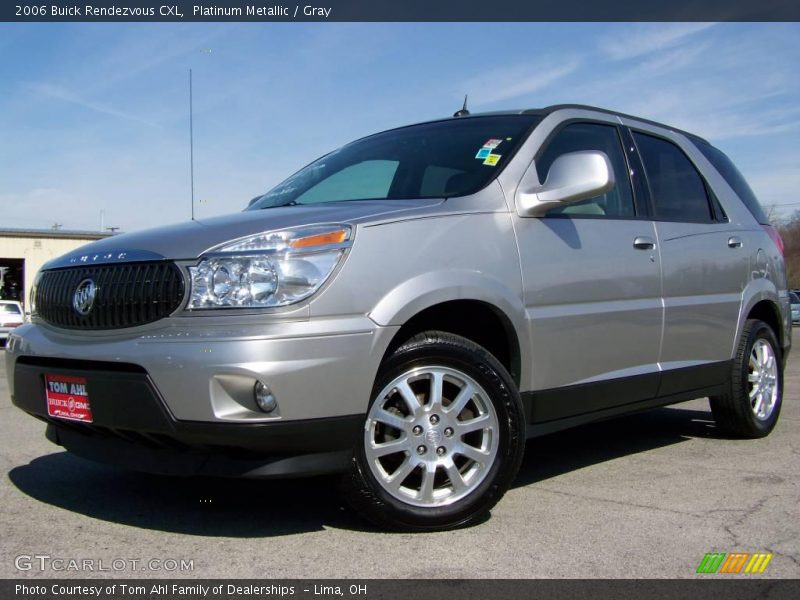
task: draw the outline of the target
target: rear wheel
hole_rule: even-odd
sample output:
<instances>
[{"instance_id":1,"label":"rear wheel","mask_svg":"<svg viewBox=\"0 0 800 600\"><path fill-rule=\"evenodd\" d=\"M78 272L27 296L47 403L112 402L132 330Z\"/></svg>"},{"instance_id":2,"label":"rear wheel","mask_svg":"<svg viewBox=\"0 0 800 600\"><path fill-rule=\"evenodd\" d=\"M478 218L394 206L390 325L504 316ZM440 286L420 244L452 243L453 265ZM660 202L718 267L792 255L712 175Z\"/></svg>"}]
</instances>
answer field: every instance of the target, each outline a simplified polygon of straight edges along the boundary
<instances>
[{"instance_id":1,"label":"rear wheel","mask_svg":"<svg viewBox=\"0 0 800 600\"><path fill-rule=\"evenodd\" d=\"M769 434L777 422L781 409L783 385L783 362L780 348L775 334L769 326L763 321L751 319L746 322L732 367L731 386L726 394L709 398L712 412L718 426L726 433L742 437L759 438Z\"/></svg>"},{"instance_id":2,"label":"rear wheel","mask_svg":"<svg viewBox=\"0 0 800 600\"><path fill-rule=\"evenodd\" d=\"M346 496L353 507L366 518L383 527L407 530L431 530L446 529L470 523L481 517L501 498L517 473L524 448L524 419L516 386L500 363L483 348L464 338L443 332L426 332L411 339L395 351L383 364L373 390L373 398L345 485Z\"/></svg>"}]
</instances>

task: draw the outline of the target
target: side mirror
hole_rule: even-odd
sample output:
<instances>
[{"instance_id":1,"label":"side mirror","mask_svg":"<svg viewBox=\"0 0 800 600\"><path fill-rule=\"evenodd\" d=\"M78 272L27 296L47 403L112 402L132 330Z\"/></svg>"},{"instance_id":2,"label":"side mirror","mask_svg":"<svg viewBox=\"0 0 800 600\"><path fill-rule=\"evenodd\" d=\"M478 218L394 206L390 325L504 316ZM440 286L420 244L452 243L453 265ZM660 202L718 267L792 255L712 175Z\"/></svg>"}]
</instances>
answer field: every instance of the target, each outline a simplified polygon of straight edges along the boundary
<instances>
[{"instance_id":1,"label":"side mirror","mask_svg":"<svg viewBox=\"0 0 800 600\"><path fill-rule=\"evenodd\" d=\"M600 151L577 151L559 156L552 164L543 185L539 183L535 165L530 167L523 178L516 196L517 211L522 216L540 216L554 207L577 202L604 194L613 189L615 183L613 170L606 154Z\"/></svg>"}]
</instances>

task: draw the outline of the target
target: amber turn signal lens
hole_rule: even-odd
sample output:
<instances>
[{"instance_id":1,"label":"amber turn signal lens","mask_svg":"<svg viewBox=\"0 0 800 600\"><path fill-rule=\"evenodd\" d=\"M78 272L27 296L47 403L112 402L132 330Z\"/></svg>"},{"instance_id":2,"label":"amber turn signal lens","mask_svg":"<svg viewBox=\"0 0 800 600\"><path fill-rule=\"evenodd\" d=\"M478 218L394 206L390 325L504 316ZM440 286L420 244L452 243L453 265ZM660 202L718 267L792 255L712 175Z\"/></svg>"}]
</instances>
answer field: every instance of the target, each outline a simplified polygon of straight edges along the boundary
<instances>
[{"instance_id":1,"label":"amber turn signal lens","mask_svg":"<svg viewBox=\"0 0 800 600\"><path fill-rule=\"evenodd\" d=\"M317 234L301 238L294 239L289 242L289 246L293 248L306 248L310 247L341 243L347 239L348 232L344 229Z\"/></svg>"}]
</instances>

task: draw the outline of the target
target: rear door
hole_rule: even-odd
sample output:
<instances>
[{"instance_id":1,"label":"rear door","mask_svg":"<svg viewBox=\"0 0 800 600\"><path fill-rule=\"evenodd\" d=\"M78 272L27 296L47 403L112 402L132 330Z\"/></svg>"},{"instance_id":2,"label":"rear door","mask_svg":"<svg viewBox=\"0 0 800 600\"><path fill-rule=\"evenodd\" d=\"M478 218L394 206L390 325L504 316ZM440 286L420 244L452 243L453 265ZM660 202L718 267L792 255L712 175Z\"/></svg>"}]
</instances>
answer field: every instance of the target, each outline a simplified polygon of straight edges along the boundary
<instances>
[{"instance_id":1,"label":"rear door","mask_svg":"<svg viewBox=\"0 0 800 600\"><path fill-rule=\"evenodd\" d=\"M632 135L646 174L651 204L661 255L665 315L663 343L659 360L663 373L659 396L716 384L724 380L728 373L725 361L729 360L737 325L742 293L747 281L749 262L744 235L731 225L697 167L675 141L645 131L633 131Z\"/></svg>"}]
</instances>

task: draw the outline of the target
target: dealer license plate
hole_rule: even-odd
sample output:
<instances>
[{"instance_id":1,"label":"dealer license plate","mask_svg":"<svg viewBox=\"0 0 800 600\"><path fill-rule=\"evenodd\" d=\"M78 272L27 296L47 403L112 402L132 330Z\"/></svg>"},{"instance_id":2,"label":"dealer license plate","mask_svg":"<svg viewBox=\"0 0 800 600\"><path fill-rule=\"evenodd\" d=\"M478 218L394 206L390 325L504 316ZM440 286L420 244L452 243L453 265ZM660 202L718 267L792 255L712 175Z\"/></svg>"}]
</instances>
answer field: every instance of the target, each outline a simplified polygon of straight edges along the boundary
<instances>
[{"instance_id":1,"label":"dealer license plate","mask_svg":"<svg viewBox=\"0 0 800 600\"><path fill-rule=\"evenodd\" d=\"M87 383L85 378L81 377L62 375L45 375L45 386L48 415L56 418L91 423L93 419L87 389Z\"/></svg>"}]
</instances>

